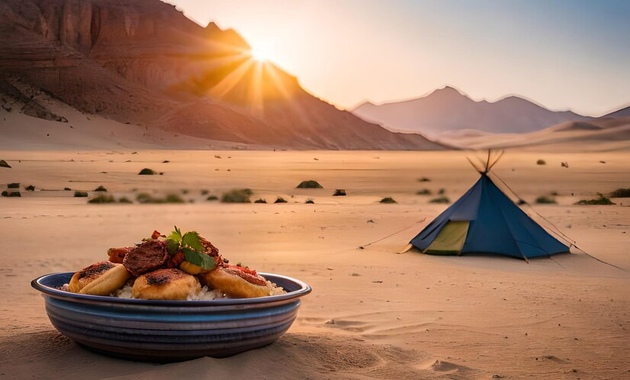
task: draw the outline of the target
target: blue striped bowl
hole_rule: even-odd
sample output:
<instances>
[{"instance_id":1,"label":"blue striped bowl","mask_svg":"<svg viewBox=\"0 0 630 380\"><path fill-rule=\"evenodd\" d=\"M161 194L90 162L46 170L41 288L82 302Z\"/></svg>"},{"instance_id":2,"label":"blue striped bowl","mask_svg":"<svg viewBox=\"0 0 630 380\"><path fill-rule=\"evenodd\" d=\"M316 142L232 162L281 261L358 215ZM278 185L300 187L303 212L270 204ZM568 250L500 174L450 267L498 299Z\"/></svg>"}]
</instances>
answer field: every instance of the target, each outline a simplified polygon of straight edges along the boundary
<instances>
[{"instance_id":1,"label":"blue striped bowl","mask_svg":"<svg viewBox=\"0 0 630 380\"><path fill-rule=\"evenodd\" d=\"M69 282L74 272L47 274L32 281L31 286L44 294L46 312L51 322L60 333L74 340L79 344L93 351L130 360L161 362L174 362L192 359L204 356L225 357L273 343L289 329L296 317L301 297L311 292L311 287L304 282L281 275L261 273L265 278L286 289L287 294L245 299L221 299L205 301L183 301L143 300L78 294L58 289Z\"/></svg>"}]
</instances>

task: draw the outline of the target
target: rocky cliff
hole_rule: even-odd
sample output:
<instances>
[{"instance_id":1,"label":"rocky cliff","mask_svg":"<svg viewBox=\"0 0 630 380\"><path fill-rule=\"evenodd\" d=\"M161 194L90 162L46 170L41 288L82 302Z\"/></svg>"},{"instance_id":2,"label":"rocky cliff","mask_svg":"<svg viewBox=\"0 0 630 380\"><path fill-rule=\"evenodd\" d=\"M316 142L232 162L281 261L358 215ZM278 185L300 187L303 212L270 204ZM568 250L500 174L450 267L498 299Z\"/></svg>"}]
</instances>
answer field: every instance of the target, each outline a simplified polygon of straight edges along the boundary
<instances>
[{"instance_id":1,"label":"rocky cliff","mask_svg":"<svg viewBox=\"0 0 630 380\"><path fill-rule=\"evenodd\" d=\"M441 145L430 142L420 135L393 133L338 109L309 94L301 88L296 78L270 64L260 64L251 59L247 42L234 30L222 30L212 23L203 27L191 21L171 5L152 0L0 0L0 79L6 83L18 81L42 90L85 113L98 114L119 121L205 138L289 148L364 149L444 149Z\"/></svg>"}]
</instances>

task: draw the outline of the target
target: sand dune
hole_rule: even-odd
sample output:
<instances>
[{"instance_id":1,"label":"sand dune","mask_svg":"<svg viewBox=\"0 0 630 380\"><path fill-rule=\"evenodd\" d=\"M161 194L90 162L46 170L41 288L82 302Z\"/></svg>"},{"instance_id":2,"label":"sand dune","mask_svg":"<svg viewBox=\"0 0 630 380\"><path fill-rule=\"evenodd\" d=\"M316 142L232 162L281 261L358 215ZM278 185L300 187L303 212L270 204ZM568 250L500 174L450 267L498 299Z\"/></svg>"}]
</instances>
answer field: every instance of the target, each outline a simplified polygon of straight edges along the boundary
<instances>
[{"instance_id":1,"label":"sand dune","mask_svg":"<svg viewBox=\"0 0 630 380\"><path fill-rule=\"evenodd\" d=\"M217 150L117 150L2 150L2 156L13 168L0 168L0 188L11 182L20 182L22 198L0 197L0 229L3 237L2 296L0 339L1 372L8 378L83 378L162 379L181 377L355 379L622 378L629 373L627 358L630 257L626 248L630 242L630 201L620 197L613 206L581 206L573 204L628 185L630 168L626 152L564 153L508 151L494 170L512 190L532 205L533 216L546 227L555 226L574 242L573 253L529 261L483 256L439 257L416 253L396 254L420 229L447 206L415 193L426 187L435 195L441 188L452 201L472 185L478 176L465 159L471 152L351 152L317 151L289 152ZM124 361L89 352L56 332L46 317L42 297L30 287L30 280L45 273L76 270L103 258L107 248L139 240L156 229L169 232L173 225L205 234L227 257L267 272L286 274L308 282L315 290L304 298L296 321L287 334L270 346L223 359L203 358L187 362L163 365ZM189 203L160 205L138 204L91 205L64 189L92 191L101 184L114 196L134 199L140 191L156 195L178 193ZM254 191L253 199L265 198L269 204L229 204L207 201L205 195L248 186ZM301 180L316 179L324 189L294 189ZM556 205L535 205L535 197L555 193ZM143 166L163 172L161 176L137 176ZM347 197L332 197L335 189L346 189ZM395 199L398 204L379 204L386 195ZM283 205L271 203L280 195L289 201ZM35 191L24 191L27 185L35 185Z\"/></svg>"}]
</instances>

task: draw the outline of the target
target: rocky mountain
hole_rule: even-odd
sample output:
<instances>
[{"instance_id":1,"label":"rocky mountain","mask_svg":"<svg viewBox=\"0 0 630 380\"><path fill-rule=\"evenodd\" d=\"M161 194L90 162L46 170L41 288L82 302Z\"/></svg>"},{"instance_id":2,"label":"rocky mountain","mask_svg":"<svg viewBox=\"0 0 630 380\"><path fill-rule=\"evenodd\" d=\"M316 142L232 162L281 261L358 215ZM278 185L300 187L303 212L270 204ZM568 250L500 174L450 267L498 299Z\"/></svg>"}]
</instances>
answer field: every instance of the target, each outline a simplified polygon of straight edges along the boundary
<instances>
[{"instance_id":1,"label":"rocky mountain","mask_svg":"<svg viewBox=\"0 0 630 380\"><path fill-rule=\"evenodd\" d=\"M468 130L475 130L494 133L525 133L537 131L566 121L586 121L590 118L570 112L557 112L551 111L522 98L514 96L507 97L495 102L475 101L452 87L446 87L435 91L426 96L410 100L375 105L370 103L363 104L354 109L352 113L368 121L380 124L391 130L423 133L429 136L435 137L445 132Z\"/></svg>"},{"instance_id":2,"label":"rocky mountain","mask_svg":"<svg viewBox=\"0 0 630 380\"><path fill-rule=\"evenodd\" d=\"M394 133L339 109L313 96L300 87L297 79L270 63L260 63L252 60L248 43L235 30L222 30L212 23L203 28L187 18L173 6L156 0L0 0L0 91L3 107L63 123L64 115L49 110L37 94L55 98L88 115L98 115L123 123L143 126L148 131L158 129L166 132L222 141L282 148L305 149L445 149L442 145L429 141L420 134Z\"/></svg>"}]
</instances>

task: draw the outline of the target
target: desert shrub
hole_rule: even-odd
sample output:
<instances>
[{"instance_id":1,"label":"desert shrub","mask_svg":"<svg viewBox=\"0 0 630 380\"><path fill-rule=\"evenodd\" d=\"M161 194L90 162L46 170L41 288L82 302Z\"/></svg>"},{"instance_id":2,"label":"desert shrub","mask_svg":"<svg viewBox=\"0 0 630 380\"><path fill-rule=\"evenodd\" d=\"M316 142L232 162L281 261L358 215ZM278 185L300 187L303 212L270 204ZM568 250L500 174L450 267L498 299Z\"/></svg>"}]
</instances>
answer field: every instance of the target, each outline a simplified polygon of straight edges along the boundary
<instances>
[{"instance_id":1,"label":"desert shrub","mask_svg":"<svg viewBox=\"0 0 630 380\"><path fill-rule=\"evenodd\" d=\"M437 193L438 195L442 195L445 194L445 189L441 188L442 189L439 189Z\"/></svg>"},{"instance_id":2,"label":"desert shrub","mask_svg":"<svg viewBox=\"0 0 630 380\"><path fill-rule=\"evenodd\" d=\"M302 181L296 188L323 188L317 181L313 180L304 180L306 181Z\"/></svg>"},{"instance_id":3,"label":"desert shrub","mask_svg":"<svg viewBox=\"0 0 630 380\"><path fill-rule=\"evenodd\" d=\"M219 199L218 196L215 195L211 195L207 197L206 200L211 201L215 201Z\"/></svg>"},{"instance_id":4,"label":"desert shrub","mask_svg":"<svg viewBox=\"0 0 630 380\"><path fill-rule=\"evenodd\" d=\"M224 193L221 198L221 202L226 203L251 203L250 198L253 193L250 189L233 189L229 191Z\"/></svg>"},{"instance_id":5,"label":"desert shrub","mask_svg":"<svg viewBox=\"0 0 630 380\"><path fill-rule=\"evenodd\" d=\"M143 192L136 195L136 201L138 201L140 203L154 203L154 198L150 194Z\"/></svg>"},{"instance_id":6,"label":"desert shrub","mask_svg":"<svg viewBox=\"0 0 630 380\"><path fill-rule=\"evenodd\" d=\"M306 204L314 204L314 200L310 198L306 200L305 203Z\"/></svg>"},{"instance_id":7,"label":"desert shrub","mask_svg":"<svg viewBox=\"0 0 630 380\"><path fill-rule=\"evenodd\" d=\"M542 159L538 159L536 163L538 164L536 165L545 165L546 163L546 161Z\"/></svg>"},{"instance_id":8,"label":"desert shrub","mask_svg":"<svg viewBox=\"0 0 630 380\"><path fill-rule=\"evenodd\" d=\"M430 179L426 177L421 177L423 178L419 178L418 181L419 182L428 182L432 181Z\"/></svg>"},{"instance_id":9,"label":"desert shrub","mask_svg":"<svg viewBox=\"0 0 630 380\"><path fill-rule=\"evenodd\" d=\"M554 204L558 203L554 199L543 195L544 196L538 196L540 197L536 198L536 203L539 204Z\"/></svg>"},{"instance_id":10,"label":"desert shrub","mask_svg":"<svg viewBox=\"0 0 630 380\"><path fill-rule=\"evenodd\" d=\"M0 160L0 167L11 168L11 166L4 160Z\"/></svg>"},{"instance_id":11,"label":"desert shrub","mask_svg":"<svg viewBox=\"0 0 630 380\"><path fill-rule=\"evenodd\" d=\"M102 185L101 185L95 189L94 190L94 191L103 192L107 192L107 189Z\"/></svg>"},{"instance_id":12,"label":"desert shrub","mask_svg":"<svg viewBox=\"0 0 630 380\"><path fill-rule=\"evenodd\" d=\"M184 199L180 196L177 194L167 194L164 200L165 203L185 203Z\"/></svg>"},{"instance_id":13,"label":"desert shrub","mask_svg":"<svg viewBox=\"0 0 630 380\"><path fill-rule=\"evenodd\" d=\"M395 204L397 203L393 198L389 197L385 197L380 200L380 203L385 204Z\"/></svg>"},{"instance_id":14,"label":"desert shrub","mask_svg":"<svg viewBox=\"0 0 630 380\"><path fill-rule=\"evenodd\" d=\"M258 199L253 203L257 203L266 204L267 202L264 198L260 198Z\"/></svg>"},{"instance_id":15,"label":"desert shrub","mask_svg":"<svg viewBox=\"0 0 630 380\"><path fill-rule=\"evenodd\" d=\"M1 194L2 196L7 197L21 197L21 193L18 191L3 191Z\"/></svg>"},{"instance_id":16,"label":"desert shrub","mask_svg":"<svg viewBox=\"0 0 630 380\"><path fill-rule=\"evenodd\" d=\"M450 202L449 198L448 198L444 196L436 198L435 198L429 201L431 203L446 204L450 203Z\"/></svg>"},{"instance_id":17,"label":"desert shrub","mask_svg":"<svg viewBox=\"0 0 630 380\"><path fill-rule=\"evenodd\" d=\"M276 197L278 198L273 202L276 203L287 203L287 202L284 198L280 197Z\"/></svg>"},{"instance_id":18,"label":"desert shrub","mask_svg":"<svg viewBox=\"0 0 630 380\"><path fill-rule=\"evenodd\" d=\"M34 185L30 185L26 187L25 190L29 191L33 191L35 190L35 186Z\"/></svg>"},{"instance_id":19,"label":"desert shrub","mask_svg":"<svg viewBox=\"0 0 630 380\"><path fill-rule=\"evenodd\" d=\"M115 203L116 201L112 195L103 194L99 194L93 198L88 201L88 203L94 204Z\"/></svg>"},{"instance_id":20,"label":"desert shrub","mask_svg":"<svg viewBox=\"0 0 630 380\"><path fill-rule=\"evenodd\" d=\"M68 187L66 187L65 186L64 191L71 191L72 189Z\"/></svg>"},{"instance_id":21,"label":"desert shrub","mask_svg":"<svg viewBox=\"0 0 630 380\"><path fill-rule=\"evenodd\" d=\"M131 200L126 197L122 196L124 197L119 198L118 202L121 203L134 203Z\"/></svg>"},{"instance_id":22,"label":"desert shrub","mask_svg":"<svg viewBox=\"0 0 630 380\"><path fill-rule=\"evenodd\" d=\"M336 189L333 195L334 196L346 196L346 191L343 189Z\"/></svg>"},{"instance_id":23,"label":"desert shrub","mask_svg":"<svg viewBox=\"0 0 630 380\"><path fill-rule=\"evenodd\" d=\"M202 189L201 191L201 195L205 196L209 194L209 190L205 189Z\"/></svg>"},{"instance_id":24,"label":"desert shrub","mask_svg":"<svg viewBox=\"0 0 630 380\"><path fill-rule=\"evenodd\" d=\"M155 171L149 168L144 168L137 174L140 175L155 175L156 173Z\"/></svg>"},{"instance_id":25,"label":"desert shrub","mask_svg":"<svg viewBox=\"0 0 630 380\"><path fill-rule=\"evenodd\" d=\"M578 205L614 205L615 203L611 201L611 200L600 193L598 193L599 198L595 199L585 200L581 200L575 203Z\"/></svg>"},{"instance_id":26,"label":"desert shrub","mask_svg":"<svg viewBox=\"0 0 630 380\"><path fill-rule=\"evenodd\" d=\"M416 195L430 195L432 194L431 190L425 188L425 189L420 190L416 192Z\"/></svg>"},{"instance_id":27,"label":"desert shrub","mask_svg":"<svg viewBox=\"0 0 630 380\"><path fill-rule=\"evenodd\" d=\"M7 186L7 188L18 188L20 187L20 183L8 183Z\"/></svg>"},{"instance_id":28,"label":"desert shrub","mask_svg":"<svg viewBox=\"0 0 630 380\"><path fill-rule=\"evenodd\" d=\"M88 197L88 193L83 191L75 191L74 193L74 197Z\"/></svg>"},{"instance_id":29,"label":"desert shrub","mask_svg":"<svg viewBox=\"0 0 630 380\"><path fill-rule=\"evenodd\" d=\"M607 195L612 198L617 198L630 197L630 188L619 188L609 193L611 194Z\"/></svg>"}]
</instances>

